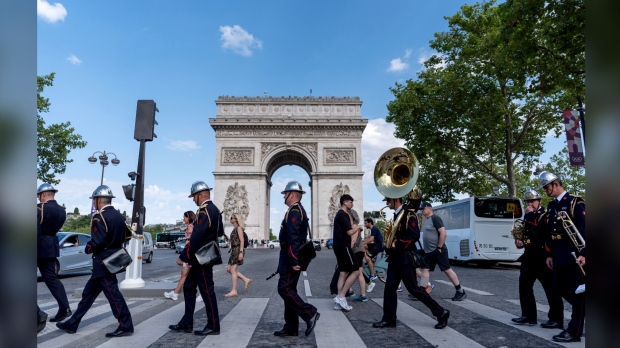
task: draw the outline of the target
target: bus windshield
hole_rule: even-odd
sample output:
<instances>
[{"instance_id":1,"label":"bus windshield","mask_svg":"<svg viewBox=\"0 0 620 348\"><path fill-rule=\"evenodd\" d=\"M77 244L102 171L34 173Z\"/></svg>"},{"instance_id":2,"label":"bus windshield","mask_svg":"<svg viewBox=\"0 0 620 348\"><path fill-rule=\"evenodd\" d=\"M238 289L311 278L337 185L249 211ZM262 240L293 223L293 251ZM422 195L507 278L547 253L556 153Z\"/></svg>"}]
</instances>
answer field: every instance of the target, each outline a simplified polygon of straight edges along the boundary
<instances>
[{"instance_id":1,"label":"bus windshield","mask_svg":"<svg viewBox=\"0 0 620 348\"><path fill-rule=\"evenodd\" d=\"M520 209L520 201L516 198L485 197L476 197L474 200L474 213L476 217L491 218L497 218L514 219L522 217L522 212Z\"/></svg>"}]
</instances>

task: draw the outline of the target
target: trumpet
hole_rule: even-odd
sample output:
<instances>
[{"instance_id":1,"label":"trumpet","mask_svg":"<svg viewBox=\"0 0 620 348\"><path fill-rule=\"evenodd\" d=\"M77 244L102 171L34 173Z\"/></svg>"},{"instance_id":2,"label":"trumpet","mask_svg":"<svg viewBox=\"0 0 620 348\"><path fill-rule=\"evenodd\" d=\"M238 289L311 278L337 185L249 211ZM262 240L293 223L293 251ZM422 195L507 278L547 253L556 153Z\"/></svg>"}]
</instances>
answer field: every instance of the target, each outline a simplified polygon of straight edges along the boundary
<instances>
[{"instance_id":1,"label":"trumpet","mask_svg":"<svg viewBox=\"0 0 620 348\"><path fill-rule=\"evenodd\" d=\"M585 241L576 227L570 218L567 212L563 211L557 212L558 220L560 220L565 231L575 246L580 253L585 247ZM582 266L578 264L584 276L585 276L585 271ZM572 254L576 260L577 258L576 253L572 252Z\"/></svg>"},{"instance_id":2,"label":"trumpet","mask_svg":"<svg viewBox=\"0 0 620 348\"><path fill-rule=\"evenodd\" d=\"M375 185L380 193L387 198L399 198L407 196L409 199L420 198L421 194L417 188L416 184L419 173L419 165L417 159L413 153L407 149L399 147L395 147L383 153L377 161L374 171L374 177ZM385 206L380 211L380 215L386 225L382 232L384 239L383 245L387 249L391 249L395 237L396 231L403 216L407 214L403 208L394 221L387 221L383 216L383 210L390 206Z\"/></svg>"}]
</instances>

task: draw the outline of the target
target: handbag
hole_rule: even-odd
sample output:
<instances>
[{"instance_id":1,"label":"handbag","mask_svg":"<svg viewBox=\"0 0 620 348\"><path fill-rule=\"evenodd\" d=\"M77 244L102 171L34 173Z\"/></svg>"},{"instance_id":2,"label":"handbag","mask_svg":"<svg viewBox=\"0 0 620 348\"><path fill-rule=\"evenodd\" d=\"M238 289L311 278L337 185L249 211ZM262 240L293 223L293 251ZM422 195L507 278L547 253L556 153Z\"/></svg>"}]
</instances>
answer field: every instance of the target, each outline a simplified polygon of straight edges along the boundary
<instances>
[{"instance_id":1,"label":"handbag","mask_svg":"<svg viewBox=\"0 0 620 348\"><path fill-rule=\"evenodd\" d=\"M418 245L421 247L414 250L409 253L413 264L415 268L428 268L428 259L426 254L419 241L418 239Z\"/></svg>"},{"instance_id":2,"label":"handbag","mask_svg":"<svg viewBox=\"0 0 620 348\"><path fill-rule=\"evenodd\" d=\"M104 266L110 273L115 274L125 271L127 267L131 264L133 260L125 248L122 248L105 258L100 260Z\"/></svg>"},{"instance_id":3,"label":"handbag","mask_svg":"<svg viewBox=\"0 0 620 348\"><path fill-rule=\"evenodd\" d=\"M308 266L312 260L316 257L316 251L314 246L314 242L312 240L312 235L310 240L306 241L305 243L301 245L298 251L298 261L301 271L306 271Z\"/></svg>"},{"instance_id":4,"label":"handbag","mask_svg":"<svg viewBox=\"0 0 620 348\"><path fill-rule=\"evenodd\" d=\"M196 251L195 256L199 264L204 266L209 265L213 263L218 260L221 256L219 245L215 241L211 241L206 244Z\"/></svg>"}]
</instances>

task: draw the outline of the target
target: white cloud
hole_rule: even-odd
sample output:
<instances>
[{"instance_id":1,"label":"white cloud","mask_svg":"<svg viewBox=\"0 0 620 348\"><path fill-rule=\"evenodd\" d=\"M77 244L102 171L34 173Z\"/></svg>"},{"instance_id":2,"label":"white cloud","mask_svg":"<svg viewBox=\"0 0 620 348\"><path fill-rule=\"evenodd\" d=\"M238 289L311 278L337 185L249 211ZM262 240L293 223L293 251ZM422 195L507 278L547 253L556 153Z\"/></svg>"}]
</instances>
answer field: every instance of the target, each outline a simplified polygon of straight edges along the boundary
<instances>
[{"instance_id":1,"label":"white cloud","mask_svg":"<svg viewBox=\"0 0 620 348\"><path fill-rule=\"evenodd\" d=\"M50 23L54 23L58 21L64 21L65 17L67 16L67 12L63 5L59 3L50 4L47 0L37 0L37 15L45 21Z\"/></svg>"},{"instance_id":2,"label":"white cloud","mask_svg":"<svg viewBox=\"0 0 620 348\"><path fill-rule=\"evenodd\" d=\"M396 58L392 60L391 59L390 66L387 70L389 72L400 72L409 68L409 64L402 61L401 58Z\"/></svg>"},{"instance_id":3,"label":"white cloud","mask_svg":"<svg viewBox=\"0 0 620 348\"><path fill-rule=\"evenodd\" d=\"M170 144L166 147L168 148L175 151L190 151L200 149L200 147L196 141L190 140L186 140L188 141L170 141Z\"/></svg>"},{"instance_id":4,"label":"white cloud","mask_svg":"<svg viewBox=\"0 0 620 348\"><path fill-rule=\"evenodd\" d=\"M435 53L431 53L424 51L422 52L421 52L418 58L418 63L421 65L423 65L427 60L431 58L431 56ZM442 60L441 63L435 65L434 68L442 68L446 67L446 63L445 60Z\"/></svg>"},{"instance_id":5,"label":"white cloud","mask_svg":"<svg viewBox=\"0 0 620 348\"><path fill-rule=\"evenodd\" d=\"M67 59L71 64L78 65L82 63L82 62L78 57L74 55L70 55Z\"/></svg>"},{"instance_id":6,"label":"white cloud","mask_svg":"<svg viewBox=\"0 0 620 348\"><path fill-rule=\"evenodd\" d=\"M220 28L222 44L222 48L226 49L230 49L234 52L243 56L253 56L252 48L262 49L262 41L254 38L254 36L246 31L238 25L231 26L221 26Z\"/></svg>"},{"instance_id":7,"label":"white cloud","mask_svg":"<svg viewBox=\"0 0 620 348\"><path fill-rule=\"evenodd\" d=\"M406 49L405 55L404 58L409 58L412 52L412 49Z\"/></svg>"}]
</instances>

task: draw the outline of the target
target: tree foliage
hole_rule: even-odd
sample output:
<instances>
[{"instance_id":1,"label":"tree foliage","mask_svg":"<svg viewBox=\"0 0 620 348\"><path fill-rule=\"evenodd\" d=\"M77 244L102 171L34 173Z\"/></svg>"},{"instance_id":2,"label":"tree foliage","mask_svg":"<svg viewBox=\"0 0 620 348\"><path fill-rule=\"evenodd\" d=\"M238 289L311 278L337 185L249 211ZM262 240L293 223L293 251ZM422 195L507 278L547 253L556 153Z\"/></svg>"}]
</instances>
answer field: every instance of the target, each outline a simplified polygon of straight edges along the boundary
<instances>
[{"instance_id":1,"label":"tree foliage","mask_svg":"<svg viewBox=\"0 0 620 348\"><path fill-rule=\"evenodd\" d=\"M56 178L56 174L63 174L66 170L66 164L74 161L67 157L72 150L78 148L84 148L87 144L80 135L74 133L74 129L69 122L47 125L41 114L49 111L50 103L48 98L42 96L45 87L53 85L55 73L37 77L37 178L42 181L54 184L58 184L60 180Z\"/></svg>"},{"instance_id":2,"label":"tree foliage","mask_svg":"<svg viewBox=\"0 0 620 348\"><path fill-rule=\"evenodd\" d=\"M455 200L455 194L489 195L492 184L500 184L506 188L508 197L517 197L517 182L531 176L531 169L543 151L543 138L552 131L559 137L562 123L561 110L575 106L575 95L585 86L585 60L566 65L558 60L584 47L584 38L576 33L574 40L580 41L568 48L555 42L552 36L558 29L551 23L560 19L573 23L581 18L585 9L555 13L559 6L544 6L549 2L515 0L498 6L493 2L464 5L458 13L448 19L449 31L436 34L429 46L438 53L427 60L415 80L410 79L403 84L397 83L391 89L395 99L389 103L387 121L396 124L395 136L406 140L406 146L417 156L421 166L419 183L426 200L447 202ZM558 57L554 65L540 56L550 50ZM580 31L580 26L563 26L567 30ZM522 18L515 22L515 12ZM530 40L523 44L523 36ZM538 22L529 19L538 17Z\"/></svg>"},{"instance_id":3,"label":"tree foliage","mask_svg":"<svg viewBox=\"0 0 620 348\"><path fill-rule=\"evenodd\" d=\"M62 231L87 233L90 234L90 215L84 215L74 219L67 219L62 227Z\"/></svg>"}]
</instances>

